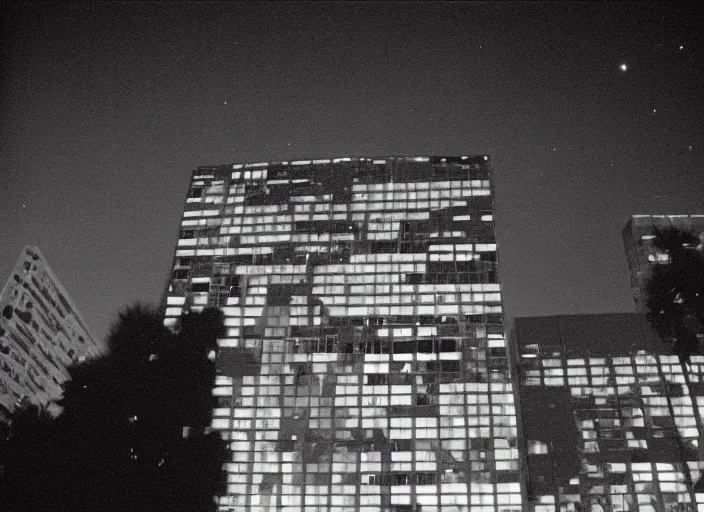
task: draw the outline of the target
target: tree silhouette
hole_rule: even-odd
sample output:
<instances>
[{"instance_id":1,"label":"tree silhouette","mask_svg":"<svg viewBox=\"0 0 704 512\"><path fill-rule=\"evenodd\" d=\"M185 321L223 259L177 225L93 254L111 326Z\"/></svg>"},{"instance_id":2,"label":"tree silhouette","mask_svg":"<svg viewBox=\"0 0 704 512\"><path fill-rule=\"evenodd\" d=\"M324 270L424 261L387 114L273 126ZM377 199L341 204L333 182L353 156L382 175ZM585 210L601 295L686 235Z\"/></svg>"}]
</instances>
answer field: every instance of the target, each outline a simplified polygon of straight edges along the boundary
<instances>
[{"instance_id":1,"label":"tree silhouette","mask_svg":"<svg viewBox=\"0 0 704 512\"><path fill-rule=\"evenodd\" d=\"M675 228L668 228L663 230L655 229L654 245L668 256L667 261L654 266L652 275L646 284L647 308L647 320L662 339L672 344L672 350L679 358L689 395L695 395L687 373L691 355L700 353L700 337L704 332L704 246L697 235L692 232ZM686 455L687 450L691 451L691 447L685 446L681 437L677 434L674 439L678 444L682 460L693 460L694 454ZM702 479L694 484L687 464L683 462L682 466L691 492L702 485ZM674 418L674 412L671 408L669 417ZM700 419L697 418L698 428L702 427Z\"/></svg>"},{"instance_id":2,"label":"tree silhouette","mask_svg":"<svg viewBox=\"0 0 704 512\"><path fill-rule=\"evenodd\" d=\"M668 255L668 261L656 264L651 277L646 284L648 320L661 338L672 343L673 350L683 363L688 363L691 355L699 351L699 337L704 331L704 254L700 240L694 233L673 228L663 230L655 230L654 245Z\"/></svg>"},{"instance_id":3,"label":"tree silhouette","mask_svg":"<svg viewBox=\"0 0 704 512\"><path fill-rule=\"evenodd\" d=\"M222 466L228 455L226 445L219 435L208 431L213 401L211 391L216 368L208 353L217 348L216 339L224 333L221 311L214 309L182 316L180 333L175 334L164 327L160 315L138 304L123 311L108 335L108 355L69 368L70 380L65 383L63 398L57 402L64 410L57 419L48 418L28 409L13 420L13 431L7 443L6 467L11 467L3 477L0 497L8 510L57 511L61 510L118 512L140 510L179 512L215 510L213 496L224 492Z\"/></svg>"},{"instance_id":4,"label":"tree silhouette","mask_svg":"<svg viewBox=\"0 0 704 512\"><path fill-rule=\"evenodd\" d=\"M58 477L61 473L61 466L53 455L59 447L54 444L55 419L46 409L26 401L18 407L12 416L12 423L1 453L2 475L0 479L0 510L11 510L19 512L27 512L37 510L61 510L61 504L65 502L65 496ZM54 502L48 501L47 496L53 496Z\"/></svg>"}]
</instances>

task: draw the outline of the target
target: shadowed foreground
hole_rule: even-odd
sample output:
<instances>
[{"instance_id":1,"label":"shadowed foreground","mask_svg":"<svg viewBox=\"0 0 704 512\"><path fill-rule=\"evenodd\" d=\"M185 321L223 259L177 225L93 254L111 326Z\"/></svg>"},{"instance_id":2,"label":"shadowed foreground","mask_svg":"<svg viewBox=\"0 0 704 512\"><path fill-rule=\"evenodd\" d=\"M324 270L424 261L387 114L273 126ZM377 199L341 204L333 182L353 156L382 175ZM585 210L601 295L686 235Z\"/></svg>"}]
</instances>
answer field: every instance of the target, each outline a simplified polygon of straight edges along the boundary
<instances>
[{"instance_id":1,"label":"shadowed foreground","mask_svg":"<svg viewBox=\"0 0 704 512\"><path fill-rule=\"evenodd\" d=\"M226 445L217 433L208 431L212 406L211 391L216 367L208 354L217 348L216 339L223 332L221 313L213 308L183 317L181 329L177 336L165 328L157 313L135 305L122 312L108 337L109 355L71 367L60 404L64 410L57 418L29 403L15 413L9 438L3 443L0 461L4 469L0 483L0 510L25 511L203 511L214 510L213 495L223 492L224 480L221 468L227 457Z\"/></svg>"}]
</instances>

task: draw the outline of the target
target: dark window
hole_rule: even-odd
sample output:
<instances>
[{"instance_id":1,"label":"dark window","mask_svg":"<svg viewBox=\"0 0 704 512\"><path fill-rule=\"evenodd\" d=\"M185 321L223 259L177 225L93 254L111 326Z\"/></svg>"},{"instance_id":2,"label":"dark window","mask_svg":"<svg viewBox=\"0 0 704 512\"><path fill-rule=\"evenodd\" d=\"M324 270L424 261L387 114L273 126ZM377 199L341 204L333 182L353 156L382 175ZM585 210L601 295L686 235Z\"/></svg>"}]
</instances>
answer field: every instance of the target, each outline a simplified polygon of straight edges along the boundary
<instances>
[{"instance_id":1,"label":"dark window","mask_svg":"<svg viewBox=\"0 0 704 512\"><path fill-rule=\"evenodd\" d=\"M254 255L253 260L253 264L258 265L268 265L273 263L274 255L272 254L261 254L259 255Z\"/></svg>"},{"instance_id":2,"label":"dark window","mask_svg":"<svg viewBox=\"0 0 704 512\"><path fill-rule=\"evenodd\" d=\"M322 353L331 353L336 352L337 335L327 335L323 337L325 338L311 340L309 343L311 352Z\"/></svg>"},{"instance_id":3,"label":"dark window","mask_svg":"<svg viewBox=\"0 0 704 512\"><path fill-rule=\"evenodd\" d=\"M443 373L450 372L459 372L459 361L441 361L441 370Z\"/></svg>"},{"instance_id":4,"label":"dark window","mask_svg":"<svg viewBox=\"0 0 704 512\"><path fill-rule=\"evenodd\" d=\"M193 188L190 190L189 197L192 198L198 198L202 197L203 188Z\"/></svg>"},{"instance_id":5,"label":"dark window","mask_svg":"<svg viewBox=\"0 0 704 512\"><path fill-rule=\"evenodd\" d=\"M258 326L245 326L243 329L243 334L245 338L250 338L257 337L261 335L260 330L256 327Z\"/></svg>"},{"instance_id":6,"label":"dark window","mask_svg":"<svg viewBox=\"0 0 704 512\"><path fill-rule=\"evenodd\" d=\"M209 283L192 283L191 286L191 291L194 292L208 292L209 290Z\"/></svg>"},{"instance_id":7,"label":"dark window","mask_svg":"<svg viewBox=\"0 0 704 512\"><path fill-rule=\"evenodd\" d=\"M493 314L488 314L487 316L486 314L486 319L487 323L496 324L501 324L502 322L502 317L499 313L499 315Z\"/></svg>"},{"instance_id":8,"label":"dark window","mask_svg":"<svg viewBox=\"0 0 704 512\"><path fill-rule=\"evenodd\" d=\"M239 297L241 293L240 276L231 276L229 286L229 297Z\"/></svg>"},{"instance_id":9,"label":"dark window","mask_svg":"<svg viewBox=\"0 0 704 512\"><path fill-rule=\"evenodd\" d=\"M416 485L435 485L437 481L436 473L416 473Z\"/></svg>"},{"instance_id":10,"label":"dark window","mask_svg":"<svg viewBox=\"0 0 704 512\"><path fill-rule=\"evenodd\" d=\"M434 340L418 340L418 352L425 353L430 353L434 352Z\"/></svg>"},{"instance_id":11,"label":"dark window","mask_svg":"<svg viewBox=\"0 0 704 512\"><path fill-rule=\"evenodd\" d=\"M365 341L364 349L365 353L383 354L389 353L389 345L387 341L380 341Z\"/></svg>"},{"instance_id":12,"label":"dark window","mask_svg":"<svg viewBox=\"0 0 704 512\"><path fill-rule=\"evenodd\" d=\"M234 262L235 265L241 265L252 264L253 260L253 255L249 254L251 255L239 255L235 257Z\"/></svg>"},{"instance_id":13,"label":"dark window","mask_svg":"<svg viewBox=\"0 0 704 512\"><path fill-rule=\"evenodd\" d=\"M414 353L416 349L416 340L411 341L395 342L393 346L394 353L399 354L405 354Z\"/></svg>"},{"instance_id":14,"label":"dark window","mask_svg":"<svg viewBox=\"0 0 704 512\"><path fill-rule=\"evenodd\" d=\"M416 405L421 406L431 405L428 396L424 394L418 394L416 397Z\"/></svg>"},{"instance_id":15,"label":"dark window","mask_svg":"<svg viewBox=\"0 0 704 512\"><path fill-rule=\"evenodd\" d=\"M444 339L440 340L440 352L453 352L457 351L457 345L456 340L452 339Z\"/></svg>"},{"instance_id":16,"label":"dark window","mask_svg":"<svg viewBox=\"0 0 704 512\"><path fill-rule=\"evenodd\" d=\"M406 275L408 284L422 284L423 282L423 277L424 275L419 273L415 273L413 274L408 274Z\"/></svg>"},{"instance_id":17,"label":"dark window","mask_svg":"<svg viewBox=\"0 0 704 512\"><path fill-rule=\"evenodd\" d=\"M182 280L183 280L187 279L188 275L188 271L186 270L175 270L173 273L173 279Z\"/></svg>"},{"instance_id":18,"label":"dark window","mask_svg":"<svg viewBox=\"0 0 704 512\"><path fill-rule=\"evenodd\" d=\"M367 385L384 385L388 384L388 374L368 374L368 380Z\"/></svg>"},{"instance_id":19,"label":"dark window","mask_svg":"<svg viewBox=\"0 0 704 512\"><path fill-rule=\"evenodd\" d=\"M409 485L412 483L412 479L411 474L405 473L397 473L391 475L392 479L392 485Z\"/></svg>"},{"instance_id":20,"label":"dark window","mask_svg":"<svg viewBox=\"0 0 704 512\"><path fill-rule=\"evenodd\" d=\"M470 180L487 180L488 178L488 170L480 168L474 168L470 170Z\"/></svg>"}]
</instances>

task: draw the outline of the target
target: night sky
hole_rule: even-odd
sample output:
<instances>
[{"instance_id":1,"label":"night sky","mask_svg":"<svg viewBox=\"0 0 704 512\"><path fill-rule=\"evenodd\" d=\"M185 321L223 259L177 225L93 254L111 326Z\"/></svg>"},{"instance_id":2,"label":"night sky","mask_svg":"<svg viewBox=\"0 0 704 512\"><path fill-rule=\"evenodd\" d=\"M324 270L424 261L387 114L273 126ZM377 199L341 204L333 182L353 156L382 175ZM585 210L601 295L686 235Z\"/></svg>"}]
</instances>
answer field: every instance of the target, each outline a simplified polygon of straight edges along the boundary
<instances>
[{"instance_id":1,"label":"night sky","mask_svg":"<svg viewBox=\"0 0 704 512\"><path fill-rule=\"evenodd\" d=\"M122 307L137 300L155 304L165 290L191 171L198 166L239 162L351 156L492 154L496 194L496 225L506 309L510 316L633 311L621 230L632 213L704 213L704 77L703 10L695 4L519 3L249 3L18 4L3 8L0 91L0 278L4 283L23 245L38 245L93 330L101 338Z\"/></svg>"}]
</instances>

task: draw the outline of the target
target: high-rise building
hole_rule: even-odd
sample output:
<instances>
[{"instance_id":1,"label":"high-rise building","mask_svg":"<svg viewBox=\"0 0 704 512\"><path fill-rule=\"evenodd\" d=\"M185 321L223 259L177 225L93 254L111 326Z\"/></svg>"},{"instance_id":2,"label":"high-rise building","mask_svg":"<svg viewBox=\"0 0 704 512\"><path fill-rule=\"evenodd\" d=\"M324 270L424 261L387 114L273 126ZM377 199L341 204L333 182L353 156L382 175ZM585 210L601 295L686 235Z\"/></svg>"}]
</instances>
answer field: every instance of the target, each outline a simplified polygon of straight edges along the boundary
<instances>
[{"instance_id":1,"label":"high-rise building","mask_svg":"<svg viewBox=\"0 0 704 512\"><path fill-rule=\"evenodd\" d=\"M637 312L647 312L645 289L645 284L652 274L652 270L654 265L668 261L668 255L659 251L653 242L656 229L661 230L674 227L683 230L694 231L704 241L704 215L634 215L628 222L623 231L623 238L631 279L631 287Z\"/></svg>"},{"instance_id":2,"label":"high-rise building","mask_svg":"<svg viewBox=\"0 0 704 512\"><path fill-rule=\"evenodd\" d=\"M13 410L18 400L25 399L37 404L49 404L62 395L61 385L68 376L66 368L82 358L96 355L102 351L102 346L95 341L68 294L50 268L44 257L36 247L25 246L0 295L0 410L7 414Z\"/></svg>"},{"instance_id":3,"label":"high-rise building","mask_svg":"<svg viewBox=\"0 0 704 512\"><path fill-rule=\"evenodd\" d=\"M528 498L524 510L533 512L594 511L630 511L647 512L704 510L704 492L702 446L702 411L704 407L704 356L695 354L686 370L651 329L641 313L515 318L511 341L515 362L523 467Z\"/></svg>"},{"instance_id":4,"label":"high-rise building","mask_svg":"<svg viewBox=\"0 0 704 512\"><path fill-rule=\"evenodd\" d=\"M515 512L522 511L515 414L503 323L494 231L492 185L488 156L345 158L200 167L193 172L165 304L165 325L176 327L182 311L216 304L226 313L227 337L220 339L213 425L231 444L227 495L219 497L220 511L440 512Z\"/></svg>"}]
</instances>

